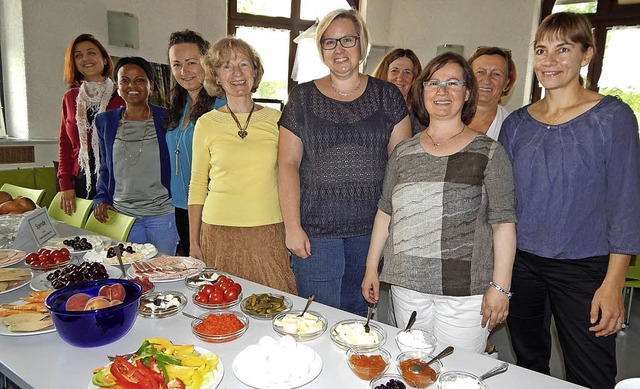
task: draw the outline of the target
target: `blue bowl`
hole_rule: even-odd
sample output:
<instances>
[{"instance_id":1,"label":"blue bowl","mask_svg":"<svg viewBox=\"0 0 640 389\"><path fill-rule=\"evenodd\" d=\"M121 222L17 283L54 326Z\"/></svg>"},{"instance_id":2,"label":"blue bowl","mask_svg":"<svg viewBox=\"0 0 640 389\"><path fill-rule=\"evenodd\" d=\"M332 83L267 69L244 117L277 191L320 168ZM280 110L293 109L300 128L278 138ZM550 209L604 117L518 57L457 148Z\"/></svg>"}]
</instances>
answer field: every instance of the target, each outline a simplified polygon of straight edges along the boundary
<instances>
[{"instance_id":1,"label":"blue bowl","mask_svg":"<svg viewBox=\"0 0 640 389\"><path fill-rule=\"evenodd\" d=\"M125 279L105 279L99 280L85 281L59 289L46 298L45 305L50 312L54 326L62 339L73 346L82 347L96 347L109 344L123 337L132 327L136 318L140 299L142 293L140 285ZM122 304L95 310L79 311L66 311L65 306L68 299L73 295L80 292L85 293L92 297L98 296L98 292L102 286L115 284L120 283L125 289L126 295Z\"/></svg>"}]
</instances>

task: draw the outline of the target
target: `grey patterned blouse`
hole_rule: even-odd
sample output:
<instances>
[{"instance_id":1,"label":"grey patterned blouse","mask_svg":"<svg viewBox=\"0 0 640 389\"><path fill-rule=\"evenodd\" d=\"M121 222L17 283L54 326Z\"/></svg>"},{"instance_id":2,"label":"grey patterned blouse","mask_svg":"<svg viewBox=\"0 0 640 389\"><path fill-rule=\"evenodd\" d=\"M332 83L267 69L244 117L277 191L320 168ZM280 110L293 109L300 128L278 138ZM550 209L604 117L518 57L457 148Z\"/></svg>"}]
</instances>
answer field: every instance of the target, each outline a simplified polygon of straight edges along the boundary
<instances>
[{"instance_id":1,"label":"grey patterned blouse","mask_svg":"<svg viewBox=\"0 0 640 389\"><path fill-rule=\"evenodd\" d=\"M462 150L449 156L438 157L425 152L420 143L420 134L400 143L389 158L383 188L383 193L378 205L383 212L391 215L388 238L384 251L384 266L380 277L381 281L425 293L450 296L466 296L483 294L493 274L493 245L491 224L515 223L513 179L510 161L501 145L485 135L479 134Z\"/></svg>"}]
</instances>

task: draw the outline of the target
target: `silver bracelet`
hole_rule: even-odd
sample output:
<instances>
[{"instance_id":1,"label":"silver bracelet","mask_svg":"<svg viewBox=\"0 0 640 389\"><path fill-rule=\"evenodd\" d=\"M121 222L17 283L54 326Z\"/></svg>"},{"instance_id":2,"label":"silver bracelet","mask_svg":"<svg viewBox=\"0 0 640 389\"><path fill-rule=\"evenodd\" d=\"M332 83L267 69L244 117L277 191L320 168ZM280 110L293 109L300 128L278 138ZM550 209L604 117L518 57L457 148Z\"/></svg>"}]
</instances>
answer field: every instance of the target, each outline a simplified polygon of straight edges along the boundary
<instances>
[{"instance_id":1,"label":"silver bracelet","mask_svg":"<svg viewBox=\"0 0 640 389\"><path fill-rule=\"evenodd\" d=\"M491 282L490 280L489 285L493 287L501 293L503 294L509 299L512 297L513 293L506 290L499 285L492 281Z\"/></svg>"}]
</instances>

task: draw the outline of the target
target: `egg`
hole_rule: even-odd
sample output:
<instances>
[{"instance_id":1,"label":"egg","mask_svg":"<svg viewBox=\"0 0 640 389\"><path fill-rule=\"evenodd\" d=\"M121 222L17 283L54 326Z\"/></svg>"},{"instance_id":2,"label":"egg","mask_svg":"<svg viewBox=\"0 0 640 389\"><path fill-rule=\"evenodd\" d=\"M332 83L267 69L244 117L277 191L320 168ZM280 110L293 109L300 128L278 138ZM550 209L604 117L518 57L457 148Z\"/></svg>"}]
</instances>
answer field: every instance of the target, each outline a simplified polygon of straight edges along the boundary
<instances>
[{"instance_id":1,"label":"egg","mask_svg":"<svg viewBox=\"0 0 640 389\"><path fill-rule=\"evenodd\" d=\"M268 336L263 336L258 342L258 346L265 348L271 348L276 346L278 342L272 337Z\"/></svg>"},{"instance_id":2,"label":"egg","mask_svg":"<svg viewBox=\"0 0 640 389\"><path fill-rule=\"evenodd\" d=\"M291 336L290 335L286 335L282 337L281 337L279 341L278 342L281 347L286 350L291 351L295 350L297 347L297 343L295 339Z\"/></svg>"}]
</instances>

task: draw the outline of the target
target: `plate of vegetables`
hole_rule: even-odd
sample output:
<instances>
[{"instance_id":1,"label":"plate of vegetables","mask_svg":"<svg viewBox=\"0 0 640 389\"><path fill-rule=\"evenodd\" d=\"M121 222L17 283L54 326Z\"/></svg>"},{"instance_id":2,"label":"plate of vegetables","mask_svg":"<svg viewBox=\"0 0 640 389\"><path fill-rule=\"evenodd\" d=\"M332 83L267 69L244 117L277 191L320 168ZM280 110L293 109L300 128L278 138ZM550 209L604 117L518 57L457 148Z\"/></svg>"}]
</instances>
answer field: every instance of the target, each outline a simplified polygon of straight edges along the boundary
<instances>
[{"instance_id":1,"label":"plate of vegetables","mask_svg":"<svg viewBox=\"0 0 640 389\"><path fill-rule=\"evenodd\" d=\"M220 383L224 374L224 367L217 355L210 351L192 344L184 345L177 345L164 338L149 338L144 340L140 348L131 354L123 355L116 355L108 365L94 370L92 379L87 389L96 389L115 386L128 387L143 384L141 387L156 389L166 388L168 384L172 384L176 387L191 389L215 389Z\"/></svg>"}]
</instances>

